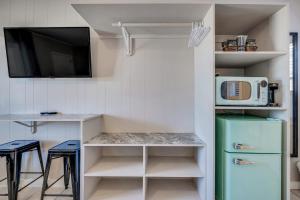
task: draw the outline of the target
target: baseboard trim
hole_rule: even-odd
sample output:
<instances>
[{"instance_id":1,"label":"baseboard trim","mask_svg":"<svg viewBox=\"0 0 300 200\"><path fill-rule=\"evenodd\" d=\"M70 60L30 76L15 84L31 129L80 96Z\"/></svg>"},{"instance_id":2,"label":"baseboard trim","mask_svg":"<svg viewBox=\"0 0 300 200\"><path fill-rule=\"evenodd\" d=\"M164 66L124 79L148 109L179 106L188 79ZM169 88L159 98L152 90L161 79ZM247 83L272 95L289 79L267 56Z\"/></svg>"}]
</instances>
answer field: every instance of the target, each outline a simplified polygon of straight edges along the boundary
<instances>
[{"instance_id":1,"label":"baseboard trim","mask_svg":"<svg viewBox=\"0 0 300 200\"><path fill-rule=\"evenodd\" d=\"M290 184L290 189L300 189L300 181L292 181Z\"/></svg>"}]
</instances>

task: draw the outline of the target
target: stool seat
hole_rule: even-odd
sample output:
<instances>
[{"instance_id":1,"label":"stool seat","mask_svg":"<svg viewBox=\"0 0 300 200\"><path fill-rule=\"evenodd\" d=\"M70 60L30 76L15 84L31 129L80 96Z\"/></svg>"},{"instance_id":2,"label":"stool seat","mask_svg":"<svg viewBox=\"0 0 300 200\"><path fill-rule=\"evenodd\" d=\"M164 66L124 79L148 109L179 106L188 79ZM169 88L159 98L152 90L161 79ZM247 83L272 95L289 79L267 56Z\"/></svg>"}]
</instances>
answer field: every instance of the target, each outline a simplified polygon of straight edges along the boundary
<instances>
[{"instance_id":1,"label":"stool seat","mask_svg":"<svg viewBox=\"0 0 300 200\"><path fill-rule=\"evenodd\" d=\"M41 200L43 200L47 196L73 197L73 200L80 200L80 140L68 140L53 147L48 150L48 154L44 179L41 196ZM63 168L64 174L51 184L48 184L48 179L50 171L51 165L53 159L57 159L59 158L63 158ZM62 178L64 178L65 188L67 190L69 183L70 177L71 175L72 190L72 194L46 194L46 191L56 183Z\"/></svg>"},{"instance_id":2,"label":"stool seat","mask_svg":"<svg viewBox=\"0 0 300 200\"><path fill-rule=\"evenodd\" d=\"M36 140L15 140L10 142L6 143L0 145L0 157L6 157L6 161L7 177L1 180L2 181L7 180L7 194L0 194L0 196L8 196L8 200L18 200L18 192L29 186L31 184L36 181L44 175L44 170L42 156L41 151L40 142ZM21 172L22 160L23 154L27 152L31 152L33 151L37 151L41 168L41 172ZM20 184L20 176L22 173L31 174L40 174L40 176L32 180L32 181L21 188L19 188Z\"/></svg>"},{"instance_id":3,"label":"stool seat","mask_svg":"<svg viewBox=\"0 0 300 200\"><path fill-rule=\"evenodd\" d=\"M20 151L18 152L24 151L28 151L26 150L31 149L36 146L39 145L39 141L35 140L16 140L6 143L0 145L0 153L6 153L4 152L11 153L9 152Z\"/></svg>"},{"instance_id":4,"label":"stool seat","mask_svg":"<svg viewBox=\"0 0 300 200\"><path fill-rule=\"evenodd\" d=\"M76 140L70 140L66 141L62 143L55 146L48 150L49 153L74 153L78 151L79 149L80 151L80 141Z\"/></svg>"}]
</instances>

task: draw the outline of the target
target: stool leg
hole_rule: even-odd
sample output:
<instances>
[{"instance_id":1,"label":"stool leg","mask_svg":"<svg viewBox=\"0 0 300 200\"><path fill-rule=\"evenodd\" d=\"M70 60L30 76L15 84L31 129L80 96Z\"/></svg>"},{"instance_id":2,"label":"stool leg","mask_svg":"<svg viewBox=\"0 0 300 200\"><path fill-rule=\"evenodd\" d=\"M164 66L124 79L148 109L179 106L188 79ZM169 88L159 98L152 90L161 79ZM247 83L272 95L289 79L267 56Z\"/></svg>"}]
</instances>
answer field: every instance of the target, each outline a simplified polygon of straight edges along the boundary
<instances>
[{"instance_id":1,"label":"stool leg","mask_svg":"<svg viewBox=\"0 0 300 200\"><path fill-rule=\"evenodd\" d=\"M41 196L41 200L45 199L44 198L45 192L46 191L48 186L47 187L48 178L50 170L52 158L50 154L48 154L46 165L46 169L45 171L43 183Z\"/></svg>"},{"instance_id":2,"label":"stool leg","mask_svg":"<svg viewBox=\"0 0 300 200\"><path fill-rule=\"evenodd\" d=\"M21 165L22 155L23 154L14 152L7 156L7 174L8 192L8 199L11 200L17 200L20 180Z\"/></svg>"},{"instance_id":3,"label":"stool leg","mask_svg":"<svg viewBox=\"0 0 300 200\"><path fill-rule=\"evenodd\" d=\"M76 182L77 184L76 169L76 157L75 155L71 155L70 158L70 164L71 174L72 190L73 196L73 200L79 200L77 192L78 190L77 191L77 186Z\"/></svg>"},{"instance_id":4,"label":"stool leg","mask_svg":"<svg viewBox=\"0 0 300 200\"><path fill-rule=\"evenodd\" d=\"M22 163L22 153L17 153L16 157L14 177L15 181L14 179L14 185L15 189L14 187L15 193L14 191L15 199L16 200L17 200L18 196L18 192L20 183L21 167Z\"/></svg>"},{"instance_id":5,"label":"stool leg","mask_svg":"<svg viewBox=\"0 0 300 200\"><path fill-rule=\"evenodd\" d=\"M13 181L14 165L14 155L12 152L11 154L6 156L6 161L7 159L6 163L7 171L7 181L8 195L8 199L11 200L13 199Z\"/></svg>"},{"instance_id":6,"label":"stool leg","mask_svg":"<svg viewBox=\"0 0 300 200\"><path fill-rule=\"evenodd\" d=\"M40 144L38 144L37 149L38 154L39 158L39 163L40 161L41 170L44 177L45 174L43 162L41 150Z\"/></svg>"},{"instance_id":7,"label":"stool leg","mask_svg":"<svg viewBox=\"0 0 300 200\"><path fill-rule=\"evenodd\" d=\"M64 164L63 162L64 166L64 179L65 189L68 189L70 174L69 164L68 157L64 157L63 160Z\"/></svg>"}]
</instances>

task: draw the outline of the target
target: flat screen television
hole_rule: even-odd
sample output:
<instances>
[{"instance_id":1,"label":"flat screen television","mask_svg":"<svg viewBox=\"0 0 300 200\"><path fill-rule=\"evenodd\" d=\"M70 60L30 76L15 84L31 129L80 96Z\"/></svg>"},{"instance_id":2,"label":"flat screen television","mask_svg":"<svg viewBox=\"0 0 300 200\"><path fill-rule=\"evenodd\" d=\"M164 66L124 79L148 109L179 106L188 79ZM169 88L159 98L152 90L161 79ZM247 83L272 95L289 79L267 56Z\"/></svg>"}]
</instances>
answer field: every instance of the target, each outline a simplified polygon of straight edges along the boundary
<instances>
[{"instance_id":1,"label":"flat screen television","mask_svg":"<svg viewBox=\"0 0 300 200\"><path fill-rule=\"evenodd\" d=\"M90 32L88 27L38 27L30 28L26 27L18 28L4 28L4 32L8 67L9 77L14 78L83 78L92 77L90 43Z\"/></svg>"}]
</instances>

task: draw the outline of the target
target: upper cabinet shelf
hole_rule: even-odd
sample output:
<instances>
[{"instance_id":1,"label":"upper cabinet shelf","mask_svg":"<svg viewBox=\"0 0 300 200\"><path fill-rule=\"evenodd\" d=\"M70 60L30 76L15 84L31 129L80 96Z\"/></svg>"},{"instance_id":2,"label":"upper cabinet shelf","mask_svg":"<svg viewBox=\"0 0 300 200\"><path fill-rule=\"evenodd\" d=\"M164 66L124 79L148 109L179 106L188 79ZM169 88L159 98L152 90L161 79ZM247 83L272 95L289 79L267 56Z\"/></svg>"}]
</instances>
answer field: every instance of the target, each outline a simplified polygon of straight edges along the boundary
<instances>
[{"instance_id":1,"label":"upper cabinet shelf","mask_svg":"<svg viewBox=\"0 0 300 200\"><path fill-rule=\"evenodd\" d=\"M205 16L211 5L209 4L71 4L75 9L95 30L101 37L108 37L115 36L120 37L122 33L120 28L112 25L119 22L126 23L179 23L191 23L195 21L201 21ZM192 26L179 26L159 27L136 26L134 27L127 27L128 31L133 35L170 35L174 37L177 36L185 36L189 35Z\"/></svg>"},{"instance_id":2,"label":"upper cabinet shelf","mask_svg":"<svg viewBox=\"0 0 300 200\"><path fill-rule=\"evenodd\" d=\"M250 66L255 64L269 60L286 54L286 52L282 51L266 51L246 52L232 52L216 51L215 54L215 64L217 68L244 67Z\"/></svg>"},{"instance_id":3,"label":"upper cabinet shelf","mask_svg":"<svg viewBox=\"0 0 300 200\"><path fill-rule=\"evenodd\" d=\"M248 34L255 27L259 24L266 20L280 10L285 5L263 5L239 4L217 4L216 7L216 35L229 35Z\"/></svg>"},{"instance_id":4,"label":"upper cabinet shelf","mask_svg":"<svg viewBox=\"0 0 300 200\"><path fill-rule=\"evenodd\" d=\"M217 4L216 6L215 25L216 23L215 30L216 35L215 40L216 44L215 47L215 51L222 50L222 42L229 40L235 40L237 35L248 35L247 39L254 39L259 52L244 52L243 54L235 52L233 53L217 53L217 65L222 64L228 66L217 66L220 67L234 67L234 65L242 65L247 66L271 59L284 54L288 51L288 46L289 40L287 32L288 28L288 9L285 4L266 5L262 4L261 5L241 4ZM228 63L229 59L233 59L232 62Z\"/></svg>"}]
</instances>

